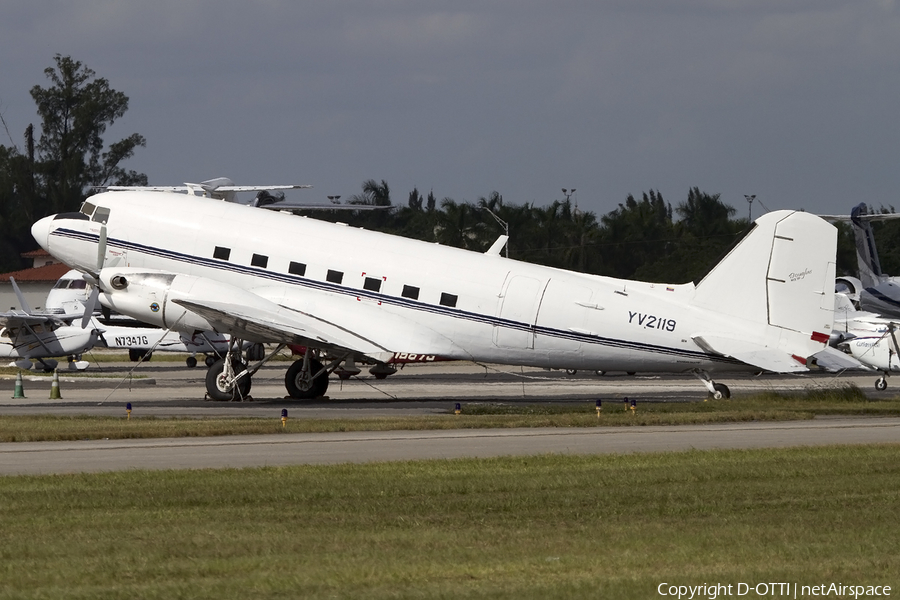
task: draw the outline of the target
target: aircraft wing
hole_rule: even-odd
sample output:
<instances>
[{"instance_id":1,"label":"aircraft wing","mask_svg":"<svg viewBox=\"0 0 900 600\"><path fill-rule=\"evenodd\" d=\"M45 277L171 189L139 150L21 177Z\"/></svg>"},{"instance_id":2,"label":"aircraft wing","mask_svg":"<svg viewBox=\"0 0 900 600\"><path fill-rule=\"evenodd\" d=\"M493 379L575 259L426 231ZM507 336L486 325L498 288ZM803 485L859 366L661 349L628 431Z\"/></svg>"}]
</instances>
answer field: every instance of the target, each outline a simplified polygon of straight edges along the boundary
<instances>
[{"instance_id":1,"label":"aircraft wing","mask_svg":"<svg viewBox=\"0 0 900 600\"><path fill-rule=\"evenodd\" d=\"M252 186L238 185L223 185L212 187L201 184L185 184L178 186L124 186L110 185L103 188L107 191L150 191L183 192L205 191L216 192L236 192L269 191L312 188L312 185L301 185L297 184L281 185Z\"/></svg>"},{"instance_id":2,"label":"aircraft wing","mask_svg":"<svg viewBox=\"0 0 900 600\"><path fill-rule=\"evenodd\" d=\"M31 326L52 322L58 322L62 321L58 317L51 315L41 315L31 314L21 311L9 311L11 312L0 313L0 327L13 328L21 327L26 325Z\"/></svg>"},{"instance_id":3,"label":"aircraft wing","mask_svg":"<svg viewBox=\"0 0 900 600\"><path fill-rule=\"evenodd\" d=\"M341 350L351 350L381 360L393 355L394 351L338 325L310 314L282 307L278 312L246 307L223 302L205 301L201 303L189 300L174 300L175 303L203 317L218 330L229 332L243 339L306 345Z\"/></svg>"},{"instance_id":4,"label":"aircraft wing","mask_svg":"<svg viewBox=\"0 0 900 600\"><path fill-rule=\"evenodd\" d=\"M696 335L691 337L704 351L737 359L745 363L767 371L776 372L807 372L806 357L794 357L784 352L780 352L770 347L750 341L737 338L709 335ZM802 358L802 362L796 358Z\"/></svg>"}]
</instances>

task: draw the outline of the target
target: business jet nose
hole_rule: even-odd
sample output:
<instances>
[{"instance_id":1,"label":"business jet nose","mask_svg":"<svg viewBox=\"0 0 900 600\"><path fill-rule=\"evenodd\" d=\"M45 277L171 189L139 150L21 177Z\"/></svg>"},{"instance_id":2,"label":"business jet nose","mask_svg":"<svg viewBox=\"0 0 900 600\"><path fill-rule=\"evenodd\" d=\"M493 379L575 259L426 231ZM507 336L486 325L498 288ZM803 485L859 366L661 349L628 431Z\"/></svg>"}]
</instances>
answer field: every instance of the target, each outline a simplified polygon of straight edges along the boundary
<instances>
[{"instance_id":1,"label":"business jet nose","mask_svg":"<svg viewBox=\"0 0 900 600\"><path fill-rule=\"evenodd\" d=\"M32 235L41 247L49 252L49 238L54 218L52 215L41 219L34 223L31 229Z\"/></svg>"}]
</instances>

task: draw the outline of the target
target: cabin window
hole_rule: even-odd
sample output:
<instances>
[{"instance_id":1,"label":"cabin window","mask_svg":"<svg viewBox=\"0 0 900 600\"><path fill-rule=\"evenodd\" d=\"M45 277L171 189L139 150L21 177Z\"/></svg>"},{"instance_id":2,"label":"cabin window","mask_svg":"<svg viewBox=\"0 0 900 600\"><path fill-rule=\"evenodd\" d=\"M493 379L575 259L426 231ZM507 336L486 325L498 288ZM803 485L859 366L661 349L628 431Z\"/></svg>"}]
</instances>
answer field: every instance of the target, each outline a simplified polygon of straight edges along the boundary
<instances>
[{"instance_id":1,"label":"cabin window","mask_svg":"<svg viewBox=\"0 0 900 600\"><path fill-rule=\"evenodd\" d=\"M94 212L91 220L103 224L107 224L109 219L110 212L109 208L102 207L98 207Z\"/></svg>"},{"instance_id":2,"label":"cabin window","mask_svg":"<svg viewBox=\"0 0 900 600\"><path fill-rule=\"evenodd\" d=\"M220 247L216 246L214 250L213 257L216 259L225 260L229 260L230 256L230 249L228 248Z\"/></svg>"},{"instance_id":3,"label":"cabin window","mask_svg":"<svg viewBox=\"0 0 900 600\"><path fill-rule=\"evenodd\" d=\"M252 254L251 265L256 267L267 268L268 257L263 255L257 254Z\"/></svg>"},{"instance_id":4,"label":"cabin window","mask_svg":"<svg viewBox=\"0 0 900 600\"><path fill-rule=\"evenodd\" d=\"M441 295L440 304L445 306L452 307L456 307L458 296L444 292Z\"/></svg>"},{"instance_id":5,"label":"cabin window","mask_svg":"<svg viewBox=\"0 0 900 600\"><path fill-rule=\"evenodd\" d=\"M417 300L419 296L419 288L414 286L404 285L402 291L401 295L406 298Z\"/></svg>"},{"instance_id":6,"label":"cabin window","mask_svg":"<svg viewBox=\"0 0 900 600\"><path fill-rule=\"evenodd\" d=\"M295 275L304 276L306 271L306 265L302 263L291 261L289 265L289 273Z\"/></svg>"},{"instance_id":7,"label":"cabin window","mask_svg":"<svg viewBox=\"0 0 900 600\"><path fill-rule=\"evenodd\" d=\"M378 292L380 291L382 280L378 278L366 277L364 283L364 289L369 291Z\"/></svg>"},{"instance_id":8,"label":"cabin window","mask_svg":"<svg viewBox=\"0 0 900 600\"><path fill-rule=\"evenodd\" d=\"M338 284L342 283L343 272L338 271L329 269L327 272L327 278L326 276L327 281L333 283Z\"/></svg>"}]
</instances>

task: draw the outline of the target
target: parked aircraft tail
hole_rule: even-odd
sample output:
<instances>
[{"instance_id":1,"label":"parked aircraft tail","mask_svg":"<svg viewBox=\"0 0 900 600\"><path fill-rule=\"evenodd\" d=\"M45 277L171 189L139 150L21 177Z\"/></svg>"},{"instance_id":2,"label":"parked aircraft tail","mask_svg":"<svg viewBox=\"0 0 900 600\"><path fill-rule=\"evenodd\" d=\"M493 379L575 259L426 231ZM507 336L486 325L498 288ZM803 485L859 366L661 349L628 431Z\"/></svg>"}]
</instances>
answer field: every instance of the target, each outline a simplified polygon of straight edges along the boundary
<instances>
[{"instance_id":1,"label":"parked aircraft tail","mask_svg":"<svg viewBox=\"0 0 900 600\"><path fill-rule=\"evenodd\" d=\"M859 278L865 288L873 287L882 281L885 277L881 269L870 218L865 218L867 214L867 207L865 203L860 203L851 210L851 222L854 232L856 244L859 274Z\"/></svg>"},{"instance_id":2,"label":"parked aircraft tail","mask_svg":"<svg viewBox=\"0 0 900 600\"><path fill-rule=\"evenodd\" d=\"M837 232L835 227L815 215L794 211L774 211L757 219L752 229L732 250L696 287L695 304L727 316L735 325L733 335L698 333L692 337L702 348L774 371L805 370L806 358L821 350L829 338L834 318L834 291Z\"/></svg>"}]
</instances>

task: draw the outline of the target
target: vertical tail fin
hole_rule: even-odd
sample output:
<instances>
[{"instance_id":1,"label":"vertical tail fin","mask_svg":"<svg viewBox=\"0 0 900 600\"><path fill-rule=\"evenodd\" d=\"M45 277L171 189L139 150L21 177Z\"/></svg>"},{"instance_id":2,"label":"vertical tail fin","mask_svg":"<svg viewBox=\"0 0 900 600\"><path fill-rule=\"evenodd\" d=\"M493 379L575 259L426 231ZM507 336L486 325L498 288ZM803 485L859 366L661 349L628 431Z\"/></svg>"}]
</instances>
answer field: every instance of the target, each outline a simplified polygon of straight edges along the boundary
<instances>
[{"instance_id":1,"label":"vertical tail fin","mask_svg":"<svg viewBox=\"0 0 900 600\"><path fill-rule=\"evenodd\" d=\"M837 229L814 214L792 211L774 211L757 219L752 230L697 286L694 301L696 305L728 316L735 324L733 336L718 334L712 336L702 335L703 342L716 351L770 370L791 371L803 366L807 357L822 349L832 329L834 317L834 290Z\"/></svg>"},{"instance_id":2,"label":"vertical tail fin","mask_svg":"<svg viewBox=\"0 0 900 600\"><path fill-rule=\"evenodd\" d=\"M865 203L861 203L851 210L851 223L854 231L856 244L859 274L859 278L865 287L873 287L882 281L884 277L880 264L871 223L866 217L867 213L867 207Z\"/></svg>"}]
</instances>

